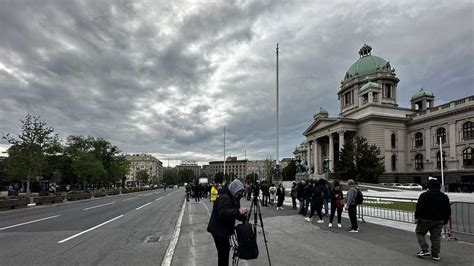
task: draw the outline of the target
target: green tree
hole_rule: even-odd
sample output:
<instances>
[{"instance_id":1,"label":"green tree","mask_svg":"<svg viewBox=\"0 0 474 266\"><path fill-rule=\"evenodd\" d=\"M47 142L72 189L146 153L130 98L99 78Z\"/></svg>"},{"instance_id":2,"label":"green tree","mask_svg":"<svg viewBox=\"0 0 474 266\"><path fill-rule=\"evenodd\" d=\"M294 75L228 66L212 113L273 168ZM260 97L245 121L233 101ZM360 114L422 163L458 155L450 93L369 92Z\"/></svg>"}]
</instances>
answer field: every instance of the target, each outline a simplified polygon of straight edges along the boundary
<instances>
[{"instance_id":1,"label":"green tree","mask_svg":"<svg viewBox=\"0 0 474 266\"><path fill-rule=\"evenodd\" d=\"M79 181L83 184L83 189L86 189L87 183L91 183L95 189L97 183L100 183L103 179L103 178L106 173L101 161L97 160L93 154L85 152L80 152L75 155L72 162L72 167L74 172L78 177Z\"/></svg>"},{"instance_id":2,"label":"green tree","mask_svg":"<svg viewBox=\"0 0 474 266\"><path fill-rule=\"evenodd\" d=\"M246 176L246 180L247 182L252 184L253 182L259 178L258 174L256 173L251 173Z\"/></svg>"},{"instance_id":3,"label":"green tree","mask_svg":"<svg viewBox=\"0 0 474 266\"><path fill-rule=\"evenodd\" d=\"M141 170L136 173L136 178L138 181L140 186L144 184L147 184L150 178L150 176L146 170Z\"/></svg>"},{"instance_id":4,"label":"green tree","mask_svg":"<svg viewBox=\"0 0 474 266\"><path fill-rule=\"evenodd\" d=\"M224 175L223 172L219 172L217 173L216 173L214 177L214 181L217 183L222 183L224 179Z\"/></svg>"},{"instance_id":5,"label":"green tree","mask_svg":"<svg viewBox=\"0 0 474 266\"><path fill-rule=\"evenodd\" d=\"M177 172L173 169L165 169L163 175L163 180L165 184L178 184L178 176Z\"/></svg>"},{"instance_id":6,"label":"green tree","mask_svg":"<svg viewBox=\"0 0 474 266\"><path fill-rule=\"evenodd\" d=\"M8 182L9 180L7 169L6 162L6 160L0 160L0 188L1 188L3 184Z\"/></svg>"},{"instance_id":7,"label":"green tree","mask_svg":"<svg viewBox=\"0 0 474 266\"><path fill-rule=\"evenodd\" d=\"M295 180L296 170L296 164L295 160L292 160L282 171L282 177L284 181L291 181Z\"/></svg>"},{"instance_id":8,"label":"green tree","mask_svg":"<svg viewBox=\"0 0 474 266\"><path fill-rule=\"evenodd\" d=\"M178 172L178 179L179 183L192 183L195 179L196 177L194 173L191 169L184 169Z\"/></svg>"},{"instance_id":9,"label":"green tree","mask_svg":"<svg viewBox=\"0 0 474 266\"><path fill-rule=\"evenodd\" d=\"M58 151L60 146L59 141L59 137L55 134L53 128L47 126L46 122L40 120L40 117L38 117L27 114L24 120L21 120L22 128L17 137L13 137L10 133L2 137L12 145L8 150L9 157L8 160L8 167L9 173L19 178L26 177L27 184L26 187L27 196L31 196L30 185L31 179L41 176L41 170L45 163L45 156L49 154L53 154Z\"/></svg>"},{"instance_id":10,"label":"green tree","mask_svg":"<svg viewBox=\"0 0 474 266\"><path fill-rule=\"evenodd\" d=\"M108 168L106 171L106 179L107 185L116 184L120 182L123 188L126 180L126 176L129 171L130 166L130 162L121 157L119 157L110 163Z\"/></svg>"},{"instance_id":11,"label":"green tree","mask_svg":"<svg viewBox=\"0 0 474 266\"><path fill-rule=\"evenodd\" d=\"M381 155L380 149L375 145L369 145L366 139L362 137L355 137L354 142L350 141L345 144L339 156L339 160L336 161L336 169L341 175L343 179L347 179L352 178L358 181L374 183L378 182L378 178L384 171L384 159Z\"/></svg>"}]
</instances>

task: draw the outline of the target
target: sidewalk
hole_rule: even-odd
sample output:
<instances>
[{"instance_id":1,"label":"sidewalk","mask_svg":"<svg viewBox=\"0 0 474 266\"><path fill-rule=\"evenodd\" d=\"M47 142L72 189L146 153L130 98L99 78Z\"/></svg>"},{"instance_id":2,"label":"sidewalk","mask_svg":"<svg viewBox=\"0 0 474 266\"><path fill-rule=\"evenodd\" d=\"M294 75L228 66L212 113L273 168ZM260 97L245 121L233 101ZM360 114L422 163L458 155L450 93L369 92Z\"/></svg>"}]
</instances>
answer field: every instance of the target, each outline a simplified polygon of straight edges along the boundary
<instances>
[{"instance_id":1,"label":"sidewalk","mask_svg":"<svg viewBox=\"0 0 474 266\"><path fill-rule=\"evenodd\" d=\"M457 242L442 242L441 253L441 262L435 262L430 259L420 259L415 255L419 250L415 234L411 232L369 223L360 224L360 233L348 233L349 221L343 217L343 228L327 228L327 217L324 224L308 223L297 212L288 207L280 211L267 207L261 207L262 216L272 265L308 265L312 264L333 265L424 265L428 264L457 265L471 265L474 260L473 245ZM172 264L177 265L217 265L217 254L212 237L206 230L209 214L212 210L212 204L205 198L200 204L191 201L187 204L180 237ZM258 241L260 254L258 259L249 261L241 261L239 265L268 265L261 227L258 227ZM240 204L244 207L249 207L250 201L242 199Z\"/></svg>"}]
</instances>

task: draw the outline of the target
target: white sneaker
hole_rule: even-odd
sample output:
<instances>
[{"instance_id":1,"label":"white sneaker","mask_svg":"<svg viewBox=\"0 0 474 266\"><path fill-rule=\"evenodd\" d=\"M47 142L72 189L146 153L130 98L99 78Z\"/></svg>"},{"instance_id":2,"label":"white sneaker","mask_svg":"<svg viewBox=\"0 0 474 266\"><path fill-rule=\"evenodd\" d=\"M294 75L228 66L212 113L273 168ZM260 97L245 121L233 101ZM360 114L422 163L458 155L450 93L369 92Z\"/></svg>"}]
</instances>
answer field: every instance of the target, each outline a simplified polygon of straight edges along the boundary
<instances>
[{"instance_id":1,"label":"white sneaker","mask_svg":"<svg viewBox=\"0 0 474 266\"><path fill-rule=\"evenodd\" d=\"M339 222L338 224L338 228L342 228L342 226Z\"/></svg>"},{"instance_id":2,"label":"white sneaker","mask_svg":"<svg viewBox=\"0 0 474 266\"><path fill-rule=\"evenodd\" d=\"M280 210L283 210L285 208L281 207L280 206Z\"/></svg>"},{"instance_id":3,"label":"white sneaker","mask_svg":"<svg viewBox=\"0 0 474 266\"><path fill-rule=\"evenodd\" d=\"M304 219L308 222L311 222L311 218L307 217Z\"/></svg>"},{"instance_id":4,"label":"white sneaker","mask_svg":"<svg viewBox=\"0 0 474 266\"><path fill-rule=\"evenodd\" d=\"M330 228L332 228L332 223L329 223L328 226Z\"/></svg>"},{"instance_id":5,"label":"white sneaker","mask_svg":"<svg viewBox=\"0 0 474 266\"><path fill-rule=\"evenodd\" d=\"M321 223L320 224L324 223L324 220L318 220L317 223Z\"/></svg>"}]
</instances>

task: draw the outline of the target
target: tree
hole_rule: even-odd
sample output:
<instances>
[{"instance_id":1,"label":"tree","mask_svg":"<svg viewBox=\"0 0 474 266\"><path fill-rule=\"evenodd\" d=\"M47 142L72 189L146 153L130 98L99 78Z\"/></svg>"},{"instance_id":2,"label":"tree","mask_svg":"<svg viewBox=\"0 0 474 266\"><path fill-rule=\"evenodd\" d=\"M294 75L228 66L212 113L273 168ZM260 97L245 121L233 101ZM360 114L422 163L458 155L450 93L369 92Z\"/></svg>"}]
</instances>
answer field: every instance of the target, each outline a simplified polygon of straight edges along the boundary
<instances>
[{"instance_id":1,"label":"tree","mask_svg":"<svg viewBox=\"0 0 474 266\"><path fill-rule=\"evenodd\" d=\"M291 160L291 161L282 171L282 177L284 181L290 181L295 180L296 172L296 164L295 160Z\"/></svg>"},{"instance_id":2,"label":"tree","mask_svg":"<svg viewBox=\"0 0 474 266\"><path fill-rule=\"evenodd\" d=\"M255 182L254 181L258 179L259 177L257 173L251 173L246 176L246 181L251 184Z\"/></svg>"},{"instance_id":3,"label":"tree","mask_svg":"<svg viewBox=\"0 0 474 266\"><path fill-rule=\"evenodd\" d=\"M362 137L355 137L354 142L350 141L344 145L339 156L339 160L336 161L336 171L340 173L343 179L353 178L358 181L374 183L377 182L378 178L384 171L384 159L381 155L380 149L375 145L369 145L366 139Z\"/></svg>"},{"instance_id":4,"label":"tree","mask_svg":"<svg viewBox=\"0 0 474 266\"><path fill-rule=\"evenodd\" d=\"M59 137L54 134L54 129L47 126L46 122L40 120L39 115L38 117L27 114L24 120L21 120L22 128L17 137L13 137L10 133L2 137L10 144L12 144L8 150L9 157L8 160L8 165L9 173L21 178L26 177L27 184L26 189L27 195L31 196L30 185L31 179L41 175L41 170L45 162L45 156L48 154L54 154L59 148Z\"/></svg>"},{"instance_id":5,"label":"tree","mask_svg":"<svg viewBox=\"0 0 474 266\"><path fill-rule=\"evenodd\" d=\"M142 185L148 183L150 176L146 170L141 170L137 172L136 178L138 181L140 185Z\"/></svg>"},{"instance_id":6,"label":"tree","mask_svg":"<svg viewBox=\"0 0 474 266\"><path fill-rule=\"evenodd\" d=\"M127 173L129 172L130 162L121 157L119 157L110 163L108 168L106 171L106 181L107 185L116 184L120 182L124 188Z\"/></svg>"},{"instance_id":7,"label":"tree","mask_svg":"<svg viewBox=\"0 0 474 266\"><path fill-rule=\"evenodd\" d=\"M222 183L224 179L224 175L223 172L219 172L217 173L216 173L214 177L214 181L217 183Z\"/></svg>"},{"instance_id":8,"label":"tree","mask_svg":"<svg viewBox=\"0 0 474 266\"><path fill-rule=\"evenodd\" d=\"M83 185L83 189L86 189L86 184L91 183L95 187L97 183L100 183L106 173L101 161L97 160L93 154L85 152L80 152L74 157L72 162L72 166L74 173L78 176L79 180Z\"/></svg>"},{"instance_id":9,"label":"tree","mask_svg":"<svg viewBox=\"0 0 474 266\"><path fill-rule=\"evenodd\" d=\"M274 169L275 163L271 156L269 155L264 161L263 172L262 176L264 180L266 180L272 183L272 181L274 173Z\"/></svg>"},{"instance_id":10,"label":"tree","mask_svg":"<svg viewBox=\"0 0 474 266\"><path fill-rule=\"evenodd\" d=\"M163 175L163 180L165 184L177 184L178 182L178 176L177 172L173 169L165 169Z\"/></svg>"},{"instance_id":11,"label":"tree","mask_svg":"<svg viewBox=\"0 0 474 266\"><path fill-rule=\"evenodd\" d=\"M192 183L195 179L196 177L194 173L191 169L184 169L178 172L178 179L179 183Z\"/></svg>"}]
</instances>

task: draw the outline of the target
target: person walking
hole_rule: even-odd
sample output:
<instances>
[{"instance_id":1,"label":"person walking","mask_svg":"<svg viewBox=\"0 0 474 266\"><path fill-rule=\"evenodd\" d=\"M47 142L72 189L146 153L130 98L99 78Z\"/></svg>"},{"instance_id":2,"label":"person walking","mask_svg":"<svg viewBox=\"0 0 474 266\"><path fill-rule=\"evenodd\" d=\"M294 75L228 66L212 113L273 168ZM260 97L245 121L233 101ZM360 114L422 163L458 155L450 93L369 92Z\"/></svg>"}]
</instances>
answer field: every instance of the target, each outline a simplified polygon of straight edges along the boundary
<instances>
[{"instance_id":1,"label":"person walking","mask_svg":"<svg viewBox=\"0 0 474 266\"><path fill-rule=\"evenodd\" d=\"M428 183L428 191L422 193L419 197L416 205L415 218L417 225L415 230L418 242L422 250L416 254L420 257L431 256L433 260L438 261L440 260L441 232L444 225L448 222L451 215L451 210L448 196L440 191L441 186L437 180L431 179ZM431 248L431 254L430 254L428 245L425 238L427 232L430 232Z\"/></svg>"},{"instance_id":2,"label":"person walking","mask_svg":"<svg viewBox=\"0 0 474 266\"><path fill-rule=\"evenodd\" d=\"M322 185L323 197L323 204L325 212L324 211L324 216L328 217L329 215L329 209L328 205L329 201L329 193L330 195L329 187L326 181L323 178L324 184Z\"/></svg>"},{"instance_id":3,"label":"person walking","mask_svg":"<svg viewBox=\"0 0 474 266\"><path fill-rule=\"evenodd\" d=\"M283 208L282 206L284 201L285 195L285 190L282 184L283 183L280 183L276 193L277 197L277 210L283 210Z\"/></svg>"},{"instance_id":4,"label":"person walking","mask_svg":"<svg viewBox=\"0 0 474 266\"><path fill-rule=\"evenodd\" d=\"M240 207L240 199L244 190L244 186L240 180L236 179L227 187L223 187L214 205L207 229L207 230L213 237L218 255L218 266L224 266L229 265L230 237L234 232L235 220L244 221L246 220L248 209Z\"/></svg>"},{"instance_id":5,"label":"person walking","mask_svg":"<svg viewBox=\"0 0 474 266\"><path fill-rule=\"evenodd\" d=\"M343 193L341 189L339 181L335 180L333 183L333 188L331 192L330 193L331 209L330 220L328 226L331 228L337 210L337 212L338 228L342 228L341 222L341 218L344 207L344 202Z\"/></svg>"},{"instance_id":6,"label":"person walking","mask_svg":"<svg viewBox=\"0 0 474 266\"><path fill-rule=\"evenodd\" d=\"M215 202L216 201L218 196L218 192L216 184L214 183L211 188L210 195L211 193L210 200L211 202Z\"/></svg>"},{"instance_id":7,"label":"person walking","mask_svg":"<svg viewBox=\"0 0 474 266\"><path fill-rule=\"evenodd\" d=\"M307 216L310 204L311 204L311 198L313 191L313 183L314 182L310 181L305 185L304 192L305 209L303 213L303 216Z\"/></svg>"},{"instance_id":8,"label":"person walking","mask_svg":"<svg viewBox=\"0 0 474 266\"><path fill-rule=\"evenodd\" d=\"M300 214L304 216L305 208L304 197L304 193L305 181L303 180L298 184L297 189L297 197L299 202L299 206L300 210L299 210L298 214Z\"/></svg>"},{"instance_id":9,"label":"person walking","mask_svg":"<svg viewBox=\"0 0 474 266\"><path fill-rule=\"evenodd\" d=\"M260 188L262 192L263 197L262 202L262 206L264 206L268 207L268 203L270 195L269 188L270 187L268 182L261 182Z\"/></svg>"},{"instance_id":10,"label":"person walking","mask_svg":"<svg viewBox=\"0 0 474 266\"><path fill-rule=\"evenodd\" d=\"M296 208L297 189L297 185L296 182L293 182L290 194L292 199L292 209L295 210Z\"/></svg>"},{"instance_id":11,"label":"person walking","mask_svg":"<svg viewBox=\"0 0 474 266\"><path fill-rule=\"evenodd\" d=\"M316 212L319 218L320 219L316 222L319 223L324 223L323 217L322 216L323 196L323 185L325 184L325 180L321 178L320 180L319 178L318 184L314 186L312 190L311 201L311 209L309 217L306 218L306 221L311 222L312 218L313 217L315 212Z\"/></svg>"},{"instance_id":12,"label":"person walking","mask_svg":"<svg viewBox=\"0 0 474 266\"><path fill-rule=\"evenodd\" d=\"M270 197L270 203L271 207L274 207L275 203L276 194L277 190L274 184L271 184L270 189L269 187Z\"/></svg>"},{"instance_id":13,"label":"person walking","mask_svg":"<svg viewBox=\"0 0 474 266\"><path fill-rule=\"evenodd\" d=\"M353 233L357 233L358 231L357 216L357 208L356 199L358 191L355 187L355 183L353 179L349 179L348 182L349 189L346 196L346 210L348 210L351 224L351 228L350 228L349 232Z\"/></svg>"}]
</instances>

